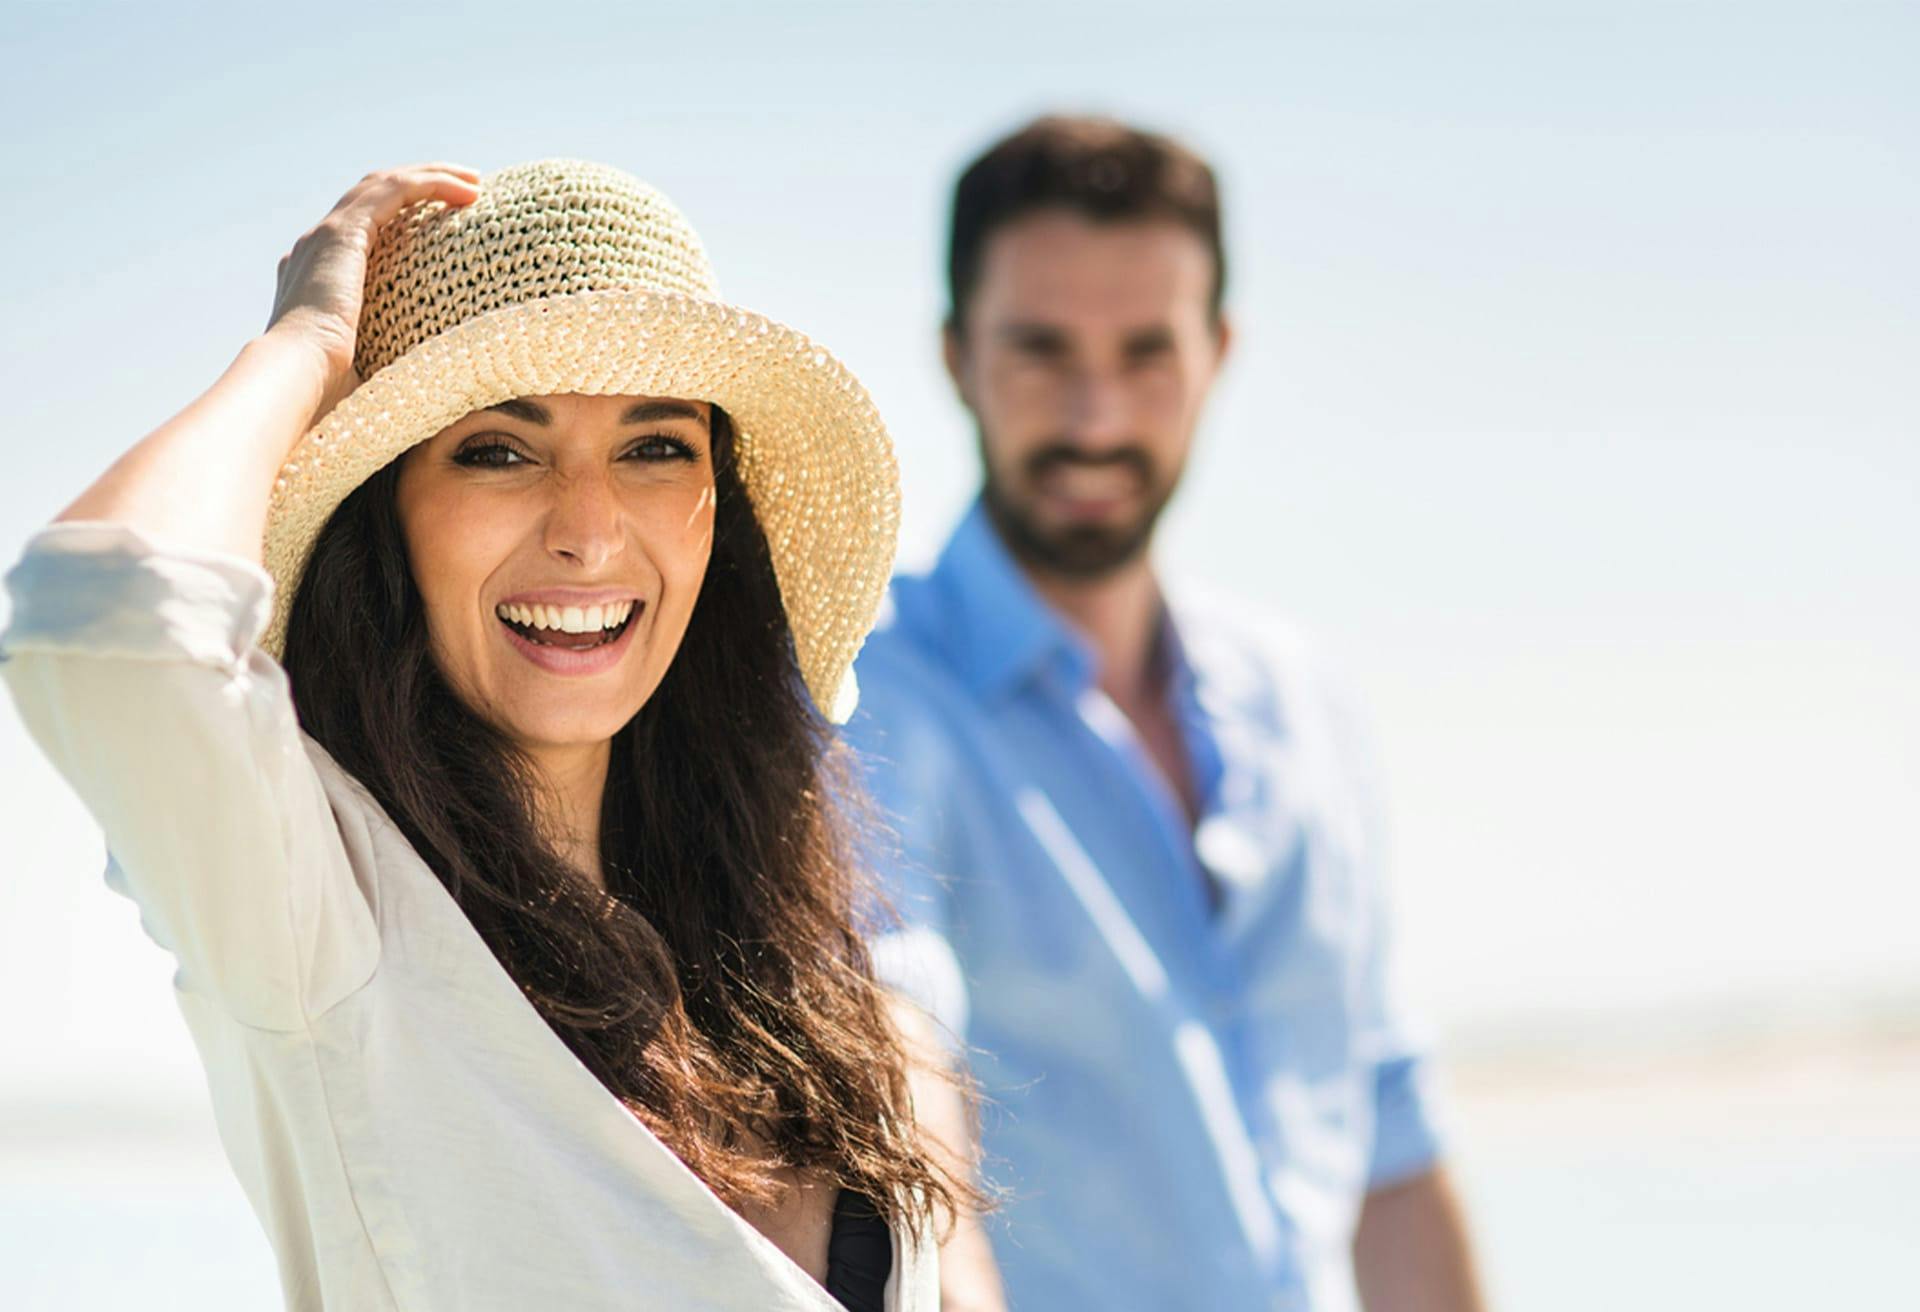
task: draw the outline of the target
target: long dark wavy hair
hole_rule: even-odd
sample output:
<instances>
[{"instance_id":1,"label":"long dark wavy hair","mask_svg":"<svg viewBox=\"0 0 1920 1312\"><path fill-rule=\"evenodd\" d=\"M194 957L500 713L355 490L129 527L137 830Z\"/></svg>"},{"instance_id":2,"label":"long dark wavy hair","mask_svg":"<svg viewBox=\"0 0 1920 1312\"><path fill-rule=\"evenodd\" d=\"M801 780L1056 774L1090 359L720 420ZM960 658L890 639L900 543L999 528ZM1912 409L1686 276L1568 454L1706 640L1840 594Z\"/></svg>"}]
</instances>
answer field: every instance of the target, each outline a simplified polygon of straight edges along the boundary
<instances>
[{"instance_id":1,"label":"long dark wavy hair","mask_svg":"<svg viewBox=\"0 0 1920 1312\"><path fill-rule=\"evenodd\" d=\"M903 1055L856 924L867 902L845 802L855 796L839 744L804 692L766 542L736 471L731 422L715 407L711 446L717 499L711 560L680 649L653 695L613 740L600 829L604 893L566 866L539 834L530 762L456 696L430 656L423 603L413 580L396 505L398 459L352 492L322 532L292 607L284 659L302 726L382 804L543 1018L591 1072L717 1193L730 1202L772 1200L776 1167L816 1171L873 1199L889 1219L914 1224L976 1199L970 1184L945 1172L911 1120Z\"/></svg>"}]
</instances>

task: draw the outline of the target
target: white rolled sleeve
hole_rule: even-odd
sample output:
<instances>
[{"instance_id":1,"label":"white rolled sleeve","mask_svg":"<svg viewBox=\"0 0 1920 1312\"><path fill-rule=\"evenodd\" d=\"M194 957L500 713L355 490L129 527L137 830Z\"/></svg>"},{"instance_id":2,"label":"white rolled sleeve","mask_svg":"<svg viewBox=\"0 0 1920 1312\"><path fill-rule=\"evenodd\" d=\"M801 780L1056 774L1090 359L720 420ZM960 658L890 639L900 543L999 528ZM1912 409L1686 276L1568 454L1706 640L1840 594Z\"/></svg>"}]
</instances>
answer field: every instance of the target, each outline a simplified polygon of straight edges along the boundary
<instances>
[{"instance_id":1,"label":"white rolled sleeve","mask_svg":"<svg viewBox=\"0 0 1920 1312\"><path fill-rule=\"evenodd\" d=\"M268 617L272 583L258 567L237 558L164 546L122 525L74 523L53 526L34 537L7 579L14 614L0 645L0 672L30 733L101 824L110 854L109 881L138 903L147 932L178 959L181 990L206 996L244 1024L294 1030L365 982L378 962L379 942L373 909L353 875L334 817L299 731L284 670L254 645Z\"/></svg>"}]
</instances>

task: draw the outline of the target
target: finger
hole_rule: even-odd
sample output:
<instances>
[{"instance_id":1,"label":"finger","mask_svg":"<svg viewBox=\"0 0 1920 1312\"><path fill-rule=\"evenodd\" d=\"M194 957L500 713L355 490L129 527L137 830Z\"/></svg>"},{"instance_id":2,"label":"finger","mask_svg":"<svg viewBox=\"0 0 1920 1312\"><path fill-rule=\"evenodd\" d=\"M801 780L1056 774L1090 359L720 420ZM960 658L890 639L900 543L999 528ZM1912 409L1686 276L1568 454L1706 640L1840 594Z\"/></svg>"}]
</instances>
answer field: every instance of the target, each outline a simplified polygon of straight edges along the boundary
<instances>
[{"instance_id":1,"label":"finger","mask_svg":"<svg viewBox=\"0 0 1920 1312\"><path fill-rule=\"evenodd\" d=\"M463 165L444 163L421 163L370 172L354 190L368 190L398 182L408 182L433 177L448 177L471 183L477 182L481 176L478 171Z\"/></svg>"},{"instance_id":2,"label":"finger","mask_svg":"<svg viewBox=\"0 0 1920 1312\"><path fill-rule=\"evenodd\" d=\"M387 169L375 170L364 175L362 183L388 178L413 175L431 172L442 172L476 181L480 175L477 170L461 164L444 161L412 163Z\"/></svg>"},{"instance_id":3,"label":"finger","mask_svg":"<svg viewBox=\"0 0 1920 1312\"><path fill-rule=\"evenodd\" d=\"M477 182L444 174L427 174L416 178L410 178L376 199L371 212L371 222L376 229L393 219L399 212L416 203L428 201L440 201L456 209L471 203L480 194Z\"/></svg>"},{"instance_id":4,"label":"finger","mask_svg":"<svg viewBox=\"0 0 1920 1312\"><path fill-rule=\"evenodd\" d=\"M331 213L336 213L364 203L376 203L395 187L420 187L435 181L449 181L470 188L478 181L479 173L463 166L448 166L426 164L369 172L339 198ZM424 192L411 196L413 200L430 198Z\"/></svg>"},{"instance_id":5,"label":"finger","mask_svg":"<svg viewBox=\"0 0 1920 1312\"><path fill-rule=\"evenodd\" d=\"M464 165L443 161L439 161L408 166L400 171L405 172L443 172L470 181L477 181L481 176L479 171Z\"/></svg>"},{"instance_id":6,"label":"finger","mask_svg":"<svg viewBox=\"0 0 1920 1312\"><path fill-rule=\"evenodd\" d=\"M377 229L393 219L400 211L415 203L438 200L456 208L469 204L479 195L476 181L446 173L428 170L416 171L397 171L372 176L345 197L336 212L356 223Z\"/></svg>"}]
</instances>

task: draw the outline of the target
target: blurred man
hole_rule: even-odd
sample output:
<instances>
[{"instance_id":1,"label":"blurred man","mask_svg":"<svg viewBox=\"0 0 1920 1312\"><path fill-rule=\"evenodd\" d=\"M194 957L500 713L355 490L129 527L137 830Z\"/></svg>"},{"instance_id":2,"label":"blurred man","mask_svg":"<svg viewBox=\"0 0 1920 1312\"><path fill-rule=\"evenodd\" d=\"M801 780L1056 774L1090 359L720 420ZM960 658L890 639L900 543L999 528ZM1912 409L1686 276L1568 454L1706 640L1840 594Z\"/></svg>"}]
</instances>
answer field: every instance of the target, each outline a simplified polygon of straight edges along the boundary
<instances>
[{"instance_id":1,"label":"blurred man","mask_svg":"<svg viewBox=\"0 0 1920 1312\"><path fill-rule=\"evenodd\" d=\"M989 1102L982 1129L989 1176L1010 1189L995 1248L1014 1309L1345 1309L1361 1298L1369 1312L1479 1308L1462 1221L1441 1164L1420 1062L1387 996L1378 850L1365 774L1344 715L1295 641L1237 606L1222 609L1164 591L1148 550L1229 344L1217 191L1209 166L1176 143L1105 121L1049 118L995 145L959 179L952 216L945 363L978 428L986 483L930 575L897 582L892 617L859 662L864 704L849 731L870 762L869 784L901 837L890 875L905 927L877 945L882 972L964 1042ZM1261 552L1261 524L1246 524L1239 540Z\"/></svg>"}]
</instances>

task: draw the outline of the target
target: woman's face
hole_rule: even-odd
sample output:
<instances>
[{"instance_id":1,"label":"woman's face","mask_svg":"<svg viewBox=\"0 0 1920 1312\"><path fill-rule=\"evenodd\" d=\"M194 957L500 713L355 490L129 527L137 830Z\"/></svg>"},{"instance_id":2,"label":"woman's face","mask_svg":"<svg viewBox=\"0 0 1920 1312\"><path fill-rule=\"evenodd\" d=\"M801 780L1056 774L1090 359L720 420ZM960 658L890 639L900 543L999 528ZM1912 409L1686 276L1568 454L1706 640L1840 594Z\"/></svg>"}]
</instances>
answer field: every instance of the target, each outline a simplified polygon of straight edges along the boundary
<instances>
[{"instance_id":1,"label":"woman's face","mask_svg":"<svg viewBox=\"0 0 1920 1312\"><path fill-rule=\"evenodd\" d=\"M431 650L440 670L467 706L531 752L603 743L625 724L655 690L679 647L699 592L711 549L715 498L708 405L650 397L560 395L519 398L468 415L405 455L397 484L397 507L415 581L424 600Z\"/></svg>"}]
</instances>

